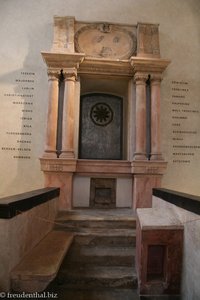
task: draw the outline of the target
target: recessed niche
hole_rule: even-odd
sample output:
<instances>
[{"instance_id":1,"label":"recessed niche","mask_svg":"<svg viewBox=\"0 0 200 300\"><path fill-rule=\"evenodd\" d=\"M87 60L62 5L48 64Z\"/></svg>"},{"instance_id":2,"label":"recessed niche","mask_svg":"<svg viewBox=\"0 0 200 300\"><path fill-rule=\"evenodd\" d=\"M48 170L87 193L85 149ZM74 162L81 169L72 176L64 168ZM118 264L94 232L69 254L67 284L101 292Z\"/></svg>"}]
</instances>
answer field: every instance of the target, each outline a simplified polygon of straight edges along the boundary
<instances>
[{"instance_id":1,"label":"recessed niche","mask_svg":"<svg viewBox=\"0 0 200 300\"><path fill-rule=\"evenodd\" d=\"M116 208L116 179L110 178L91 178L90 191L90 207L93 208Z\"/></svg>"}]
</instances>

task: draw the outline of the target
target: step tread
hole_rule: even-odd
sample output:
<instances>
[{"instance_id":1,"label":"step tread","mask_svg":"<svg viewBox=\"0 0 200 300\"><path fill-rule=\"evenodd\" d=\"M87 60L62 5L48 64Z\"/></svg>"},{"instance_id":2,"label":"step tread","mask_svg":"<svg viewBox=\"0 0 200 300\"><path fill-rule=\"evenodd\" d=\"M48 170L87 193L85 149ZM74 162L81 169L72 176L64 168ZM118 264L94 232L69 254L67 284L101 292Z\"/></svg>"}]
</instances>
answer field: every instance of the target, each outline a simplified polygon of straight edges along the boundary
<instances>
[{"instance_id":1,"label":"step tread","mask_svg":"<svg viewBox=\"0 0 200 300\"><path fill-rule=\"evenodd\" d=\"M85 247L80 250L80 255L89 256L110 256L116 257L114 256L123 256L121 257L130 256L135 256L135 247Z\"/></svg>"},{"instance_id":2,"label":"step tread","mask_svg":"<svg viewBox=\"0 0 200 300\"><path fill-rule=\"evenodd\" d=\"M134 221L136 220L136 216L135 212L131 209L111 209L105 210L97 209L99 210L91 209L74 209L76 210L66 211L61 211L57 216L56 220L59 221L71 220L76 221L127 221Z\"/></svg>"},{"instance_id":3,"label":"step tread","mask_svg":"<svg viewBox=\"0 0 200 300\"><path fill-rule=\"evenodd\" d=\"M114 228L114 229L102 228L72 228L68 229L67 227L67 231L70 232L74 233L74 235L81 235L85 236L89 235L94 236L103 236L110 237L114 236L114 237L118 236L122 236L129 237L127 236L134 237L136 236L136 230L134 229L124 229L126 228L118 229ZM60 228L56 228L55 230L60 230ZM64 228L63 229L64 231Z\"/></svg>"},{"instance_id":4,"label":"step tread","mask_svg":"<svg viewBox=\"0 0 200 300\"><path fill-rule=\"evenodd\" d=\"M132 267L111 266L90 266L86 265L88 266L82 266L77 268L73 268L73 265L70 269L69 267L66 273L67 277L72 278L76 277L77 278L89 278L96 279L94 278L113 279L117 279L127 277L136 277L136 273L134 268Z\"/></svg>"}]
</instances>

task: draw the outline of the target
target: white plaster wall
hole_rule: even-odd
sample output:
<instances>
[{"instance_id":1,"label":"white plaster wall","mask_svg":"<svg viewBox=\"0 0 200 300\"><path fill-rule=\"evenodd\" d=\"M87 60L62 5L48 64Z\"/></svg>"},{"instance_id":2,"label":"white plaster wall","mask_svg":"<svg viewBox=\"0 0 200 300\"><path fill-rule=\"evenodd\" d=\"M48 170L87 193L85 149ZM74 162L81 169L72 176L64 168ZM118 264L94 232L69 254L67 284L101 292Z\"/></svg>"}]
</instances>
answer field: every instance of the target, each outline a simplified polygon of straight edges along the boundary
<instances>
[{"instance_id":1,"label":"white plaster wall","mask_svg":"<svg viewBox=\"0 0 200 300\"><path fill-rule=\"evenodd\" d=\"M132 178L118 178L117 180L116 197L116 205L118 208L123 207L132 207Z\"/></svg>"},{"instance_id":2,"label":"white plaster wall","mask_svg":"<svg viewBox=\"0 0 200 300\"><path fill-rule=\"evenodd\" d=\"M195 300L200 299L200 287L199 283L200 265L200 219L199 215L190 212L167 202L157 197L153 196L153 207L162 210L164 214L168 211L168 215L172 215L176 214L177 219L181 221L184 226L184 243L183 260L182 283L182 300Z\"/></svg>"},{"instance_id":3,"label":"white plaster wall","mask_svg":"<svg viewBox=\"0 0 200 300\"><path fill-rule=\"evenodd\" d=\"M53 228L55 217L57 213L57 203L58 199L56 198L32 209L22 213L13 218L9 219L0 219L0 267L0 291L9 291L10 287L10 272L21 260L34 246L38 244L41 239Z\"/></svg>"},{"instance_id":4,"label":"white plaster wall","mask_svg":"<svg viewBox=\"0 0 200 300\"><path fill-rule=\"evenodd\" d=\"M79 176L74 176L73 185L73 206L76 207L89 207L90 191L90 179L89 177Z\"/></svg>"},{"instance_id":5,"label":"white plaster wall","mask_svg":"<svg viewBox=\"0 0 200 300\"><path fill-rule=\"evenodd\" d=\"M0 2L0 18L1 22L0 33L1 44L0 51L0 99L1 103L0 118L0 197L43 187L43 177L38 158L42 154L44 146L45 132L47 113L47 94L48 85L45 65L39 52L51 50L53 34L53 15L68 16L75 16L77 20L88 21L102 21L133 24L140 22L160 23L160 44L162 57L173 60L165 73L165 78L162 83L161 123L162 133L162 146L165 158L169 161L168 169L163 181L164 187L178 190L189 193L200 194L199 178L200 158L200 149L197 150L189 165L172 163L172 154L171 117L171 98L170 89L172 80L187 80L190 85L189 99L195 108L200 109L199 95L200 91L200 74L199 70L200 60L200 24L199 20L200 10L200 0L126 0L122 1L116 0L84 0L47 0L43 1L9 0ZM30 160L11 159L11 152L1 150L5 146L12 146L16 141L15 137L6 135L6 130L19 130L24 124L20 121L21 113L17 107L10 104L4 93L11 92L17 92L19 87L15 80L23 70L35 72L34 106L32 128L32 151ZM199 132L195 137L188 136L187 143L200 145L200 120L199 115L191 118L185 127L191 127Z\"/></svg>"}]
</instances>

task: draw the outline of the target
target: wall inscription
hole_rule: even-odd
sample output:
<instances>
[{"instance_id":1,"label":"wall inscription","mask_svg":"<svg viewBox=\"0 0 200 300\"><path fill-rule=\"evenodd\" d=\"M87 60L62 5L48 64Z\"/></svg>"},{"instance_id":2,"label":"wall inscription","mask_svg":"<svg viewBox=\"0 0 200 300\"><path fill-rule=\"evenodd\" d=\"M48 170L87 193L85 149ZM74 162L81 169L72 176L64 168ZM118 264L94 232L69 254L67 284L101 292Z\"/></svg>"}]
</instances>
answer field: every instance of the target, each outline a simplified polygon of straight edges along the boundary
<instances>
[{"instance_id":1,"label":"wall inscription","mask_svg":"<svg viewBox=\"0 0 200 300\"><path fill-rule=\"evenodd\" d=\"M190 164L195 157L199 149L200 151L200 144L197 143L197 135L199 134L199 130L196 125L195 117L199 117L199 110L192 101L190 97L190 83L186 81L182 80L171 80L171 119L172 153L172 162L175 164Z\"/></svg>"},{"instance_id":2,"label":"wall inscription","mask_svg":"<svg viewBox=\"0 0 200 300\"><path fill-rule=\"evenodd\" d=\"M17 74L10 87L10 89L4 91L2 100L5 101L8 109L8 115L5 119L4 126L4 143L1 147L1 150L9 154L10 158L14 159L27 160L31 159L32 149L32 140L33 118L34 103L35 83L35 72L27 71L22 71ZM10 112L14 113L15 117L13 121Z\"/></svg>"}]
</instances>

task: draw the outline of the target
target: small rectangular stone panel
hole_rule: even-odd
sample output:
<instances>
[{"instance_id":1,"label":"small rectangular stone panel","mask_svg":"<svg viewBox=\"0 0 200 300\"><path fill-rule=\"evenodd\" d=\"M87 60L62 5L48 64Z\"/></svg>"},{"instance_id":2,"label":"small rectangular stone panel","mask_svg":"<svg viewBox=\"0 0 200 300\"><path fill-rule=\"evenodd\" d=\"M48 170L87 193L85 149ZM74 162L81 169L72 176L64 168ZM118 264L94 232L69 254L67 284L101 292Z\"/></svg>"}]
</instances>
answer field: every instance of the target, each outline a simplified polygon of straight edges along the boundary
<instances>
[{"instance_id":1,"label":"small rectangular stone panel","mask_svg":"<svg viewBox=\"0 0 200 300\"><path fill-rule=\"evenodd\" d=\"M116 179L110 178L91 178L90 197L90 207L95 208L115 208L116 206Z\"/></svg>"}]
</instances>

